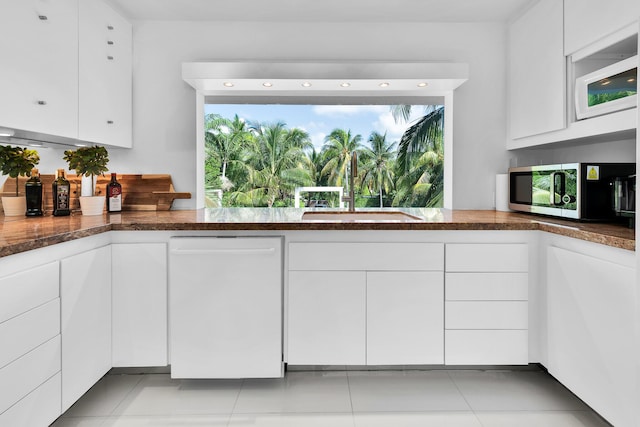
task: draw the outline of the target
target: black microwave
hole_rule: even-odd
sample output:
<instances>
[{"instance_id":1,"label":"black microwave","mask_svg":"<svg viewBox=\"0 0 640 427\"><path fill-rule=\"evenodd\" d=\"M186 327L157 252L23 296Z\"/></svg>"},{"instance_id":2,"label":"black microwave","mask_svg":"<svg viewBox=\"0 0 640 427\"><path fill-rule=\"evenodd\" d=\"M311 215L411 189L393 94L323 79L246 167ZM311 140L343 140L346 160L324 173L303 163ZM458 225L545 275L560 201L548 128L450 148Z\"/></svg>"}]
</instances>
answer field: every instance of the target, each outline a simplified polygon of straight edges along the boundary
<instances>
[{"instance_id":1,"label":"black microwave","mask_svg":"<svg viewBox=\"0 0 640 427\"><path fill-rule=\"evenodd\" d=\"M616 178L635 174L635 163L572 163L562 164L509 168L509 208L513 210L580 220L612 220L616 218L616 212L614 208L614 182Z\"/></svg>"}]
</instances>

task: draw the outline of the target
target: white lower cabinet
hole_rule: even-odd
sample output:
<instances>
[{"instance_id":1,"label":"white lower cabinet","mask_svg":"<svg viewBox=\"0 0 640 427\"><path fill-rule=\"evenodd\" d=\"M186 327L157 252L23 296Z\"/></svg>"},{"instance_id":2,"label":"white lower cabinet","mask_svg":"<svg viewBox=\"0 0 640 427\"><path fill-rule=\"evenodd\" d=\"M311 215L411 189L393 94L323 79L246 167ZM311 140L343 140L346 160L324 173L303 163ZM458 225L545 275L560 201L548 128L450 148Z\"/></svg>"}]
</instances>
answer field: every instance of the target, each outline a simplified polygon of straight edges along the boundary
<instances>
[{"instance_id":1,"label":"white lower cabinet","mask_svg":"<svg viewBox=\"0 0 640 427\"><path fill-rule=\"evenodd\" d=\"M133 367L164 366L168 364L167 352L168 348L167 331L167 253L166 243L121 243L111 245L112 254L112 366L117 367Z\"/></svg>"},{"instance_id":2,"label":"white lower cabinet","mask_svg":"<svg viewBox=\"0 0 640 427\"><path fill-rule=\"evenodd\" d=\"M292 271L289 275L289 354L288 363L296 365L366 365L366 272L320 271Z\"/></svg>"},{"instance_id":3,"label":"white lower cabinet","mask_svg":"<svg viewBox=\"0 0 640 427\"><path fill-rule=\"evenodd\" d=\"M61 387L61 373L59 372L53 376L14 405L0 415L0 426L48 426L60 415Z\"/></svg>"},{"instance_id":4,"label":"white lower cabinet","mask_svg":"<svg viewBox=\"0 0 640 427\"><path fill-rule=\"evenodd\" d=\"M328 243L294 242L289 244L288 319L288 364L295 365L382 365L443 364L443 245L439 243Z\"/></svg>"},{"instance_id":5,"label":"white lower cabinet","mask_svg":"<svg viewBox=\"0 0 640 427\"><path fill-rule=\"evenodd\" d=\"M60 330L59 262L53 262L0 278L0 426L47 426L61 414L60 376L61 364Z\"/></svg>"},{"instance_id":6,"label":"white lower cabinet","mask_svg":"<svg viewBox=\"0 0 640 427\"><path fill-rule=\"evenodd\" d=\"M366 360L368 365L419 364L442 364L444 359L442 343L444 339L443 318L444 310L443 303L443 272L393 272L367 272L366 318L367 322Z\"/></svg>"},{"instance_id":7,"label":"white lower cabinet","mask_svg":"<svg viewBox=\"0 0 640 427\"><path fill-rule=\"evenodd\" d=\"M635 390L635 380L634 337L636 278L635 269L630 267L551 245L547 248L548 368L550 373L612 424L620 427L638 425L633 423L634 409L637 405ZM617 248L603 248L614 254L610 258L615 260Z\"/></svg>"},{"instance_id":8,"label":"white lower cabinet","mask_svg":"<svg viewBox=\"0 0 640 427\"><path fill-rule=\"evenodd\" d=\"M61 259L61 324L62 346L62 411L64 412L111 368L111 246L106 246Z\"/></svg>"},{"instance_id":9,"label":"white lower cabinet","mask_svg":"<svg viewBox=\"0 0 640 427\"><path fill-rule=\"evenodd\" d=\"M518 243L472 244L446 244L445 307L445 363L449 365L520 365L529 363L528 344L528 321L529 317L528 304L528 245Z\"/></svg>"}]
</instances>

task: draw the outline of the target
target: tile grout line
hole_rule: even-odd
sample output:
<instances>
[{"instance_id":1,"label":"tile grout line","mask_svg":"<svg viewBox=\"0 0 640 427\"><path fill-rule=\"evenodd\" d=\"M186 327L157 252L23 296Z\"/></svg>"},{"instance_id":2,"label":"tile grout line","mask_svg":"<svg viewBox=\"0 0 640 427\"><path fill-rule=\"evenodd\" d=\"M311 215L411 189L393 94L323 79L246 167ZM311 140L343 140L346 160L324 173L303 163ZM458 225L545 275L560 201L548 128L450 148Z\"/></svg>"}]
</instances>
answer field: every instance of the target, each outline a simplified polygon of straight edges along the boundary
<instances>
[{"instance_id":1,"label":"tile grout line","mask_svg":"<svg viewBox=\"0 0 640 427\"><path fill-rule=\"evenodd\" d=\"M124 394L124 395L113 408L106 417L111 417L116 416L114 413L120 406L136 388L145 378L148 374L138 374L139 378L138 379L128 392ZM123 375L129 375L127 374L120 374Z\"/></svg>"},{"instance_id":2,"label":"tile grout line","mask_svg":"<svg viewBox=\"0 0 640 427\"><path fill-rule=\"evenodd\" d=\"M234 401L234 403L230 413L229 413L226 425L227 425L227 427L231 425L231 421L235 412L237 404L238 401L246 380L247 379L242 379L241 382L238 392Z\"/></svg>"},{"instance_id":3,"label":"tile grout line","mask_svg":"<svg viewBox=\"0 0 640 427\"><path fill-rule=\"evenodd\" d=\"M468 405L469 409L473 414L475 418L480 426L484 427L484 425L471 405L462 391L459 387L455 380L451 375L450 371L446 371L447 375L458 391L467 405Z\"/></svg>"},{"instance_id":4,"label":"tile grout line","mask_svg":"<svg viewBox=\"0 0 640 427\"><path fill-rule=\"evenodd\" d=\"M345 373L348 388L349 396L349 400L351 409L352 421L352 425L355 427L355 415L353 405L351 388L350 387L350 382L349 373L347 370Z\"/></svg>"}]
</instances>

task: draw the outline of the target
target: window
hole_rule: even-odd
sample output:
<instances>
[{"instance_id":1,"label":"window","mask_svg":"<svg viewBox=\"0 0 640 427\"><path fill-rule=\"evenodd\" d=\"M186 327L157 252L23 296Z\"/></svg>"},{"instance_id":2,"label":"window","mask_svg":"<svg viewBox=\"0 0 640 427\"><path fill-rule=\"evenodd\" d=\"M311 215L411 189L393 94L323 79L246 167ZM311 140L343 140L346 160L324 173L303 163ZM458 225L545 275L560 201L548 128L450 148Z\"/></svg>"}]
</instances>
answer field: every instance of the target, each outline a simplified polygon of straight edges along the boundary
<instances>
[{"instance_id":1,"label":"window","mask_svg":"<svg viewBox=\"0 0 640 427\"><path fill-rule=\"evenodd\" d=\"M205 143L205 198L207 207L234 206L267 207L293 207L297 188L302 200L297 207L339 207L340 201L336 187L347 189L352 152L356 151L358 171L355 187L356 207L443 207L444 188L444 142L443 137L444 109L443 105L324 105L280 104L206 104L204 109Z\"/></svg>"}]
</instances>

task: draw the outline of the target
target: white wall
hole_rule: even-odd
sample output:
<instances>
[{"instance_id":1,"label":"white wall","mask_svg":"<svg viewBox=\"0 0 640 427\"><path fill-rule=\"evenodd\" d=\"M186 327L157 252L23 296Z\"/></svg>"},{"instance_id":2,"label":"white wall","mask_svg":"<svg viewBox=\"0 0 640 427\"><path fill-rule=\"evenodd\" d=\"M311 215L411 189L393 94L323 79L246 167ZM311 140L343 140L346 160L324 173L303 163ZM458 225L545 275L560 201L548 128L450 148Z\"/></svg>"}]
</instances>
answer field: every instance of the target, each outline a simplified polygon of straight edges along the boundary
<instances>
[{"instance_id":1,"label":"white wall","mask_svg":"<svg viewBox=\"0 0 640 427\"><path fill-rule=\"evenodd\" d=\"M134 22L133 99L133 150L110 149L110 169L122 173L172 173L175 190L196 192L195 140L195 95L193 89L181 80L181 62L201 60L433 60L470 63L470 79L454 93L454 161L453 206L457 209L492 209L495 173L507 171L509 156L505 150L506 56L506 25L497 23L471 24L420 24L306 23ZM174 202L175 208L193 208L195 200ZM48 163L51 155L63 150L48 150L43 165Z\"/></svg>"}]
</instances>

